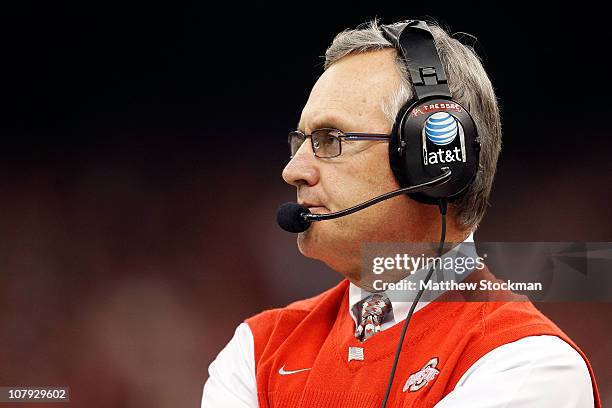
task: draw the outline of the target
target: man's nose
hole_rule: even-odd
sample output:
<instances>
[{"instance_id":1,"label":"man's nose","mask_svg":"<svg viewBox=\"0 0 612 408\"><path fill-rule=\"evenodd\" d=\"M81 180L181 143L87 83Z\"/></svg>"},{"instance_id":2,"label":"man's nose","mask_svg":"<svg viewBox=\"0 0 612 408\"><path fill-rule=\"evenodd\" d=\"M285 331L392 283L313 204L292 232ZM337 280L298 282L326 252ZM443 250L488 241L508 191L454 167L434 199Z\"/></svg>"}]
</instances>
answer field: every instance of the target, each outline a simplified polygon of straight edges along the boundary
<instances>
[{"instance_id":1,"label":"man's nose","mask_svg":"<svg viewBox=\"0 0 612 408\"><path fill-rule=\"evenodd\" d=\"M296 187L300 185L314 186L319 180L320 175L318 167L317 159L314 155L310 141L306 140L300 147L293 157L285 167L282 173L282 176L285 182Z\"/></svg>"}]
</instances>

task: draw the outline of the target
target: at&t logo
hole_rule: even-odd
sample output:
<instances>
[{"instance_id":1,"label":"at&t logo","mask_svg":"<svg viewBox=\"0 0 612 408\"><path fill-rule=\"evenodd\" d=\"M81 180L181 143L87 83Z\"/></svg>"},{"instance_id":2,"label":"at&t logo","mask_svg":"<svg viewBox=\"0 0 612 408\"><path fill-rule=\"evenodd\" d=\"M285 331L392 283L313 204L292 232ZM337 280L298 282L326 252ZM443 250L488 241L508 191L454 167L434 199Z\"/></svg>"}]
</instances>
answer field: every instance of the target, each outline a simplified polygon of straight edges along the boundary
<instances>
[{"instance_id":1,"label":"at&t logo","mask_svg":"<svg viewBox=\"0 0 612 408\"><path fill-rule=\"evenodd\" d=\"M448 163L459 161L465 162L465 150L463 130L459 122L453 116L446 112L436 112L428 117L423 128L422 134L423 140L423 159L425 165ZM428 151L426 140L437 146L441 147L436 150ZM456 146L444 148L452 143L457 137L459 136L461 148Z\"/></svg>"}]
</instances>

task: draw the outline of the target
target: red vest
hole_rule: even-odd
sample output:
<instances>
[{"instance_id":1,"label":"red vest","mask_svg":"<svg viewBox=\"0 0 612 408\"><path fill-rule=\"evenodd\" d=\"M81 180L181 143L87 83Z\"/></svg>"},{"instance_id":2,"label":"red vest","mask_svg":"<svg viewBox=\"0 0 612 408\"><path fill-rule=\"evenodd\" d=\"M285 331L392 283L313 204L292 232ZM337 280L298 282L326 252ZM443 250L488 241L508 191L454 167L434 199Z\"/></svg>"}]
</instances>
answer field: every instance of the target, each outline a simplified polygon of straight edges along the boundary
<instances>
[{"instance_id":1,"label":"red vest","mask_svg":"<svg viewBox=\"0 0 612 408\"><path fill-rule=\"evenodd\" d=\"M293 303L284 308L265 311L246 320L253 333L259 407L339 407L372 408L380 406L386 387L396 348L403 324L397 324L362 342L354 337L354 323L348 311L348 297L349 281L345 279L335 287L315 297ZM582 355L590 372L596 408L601 406L593 371L584 353L553 323L528 302L489 302L433 302L413 315L407 332L387 407L431 407L452 391L461 377L478 359L499 346L533 335L555 335L567 342ZM348 347L362 347L364 359L348 361ZM310 368L290 375L279 375L280 368L287 372ZM407 381L411 374L415 374L407 386Z\"/></svg>"}]
</instances>

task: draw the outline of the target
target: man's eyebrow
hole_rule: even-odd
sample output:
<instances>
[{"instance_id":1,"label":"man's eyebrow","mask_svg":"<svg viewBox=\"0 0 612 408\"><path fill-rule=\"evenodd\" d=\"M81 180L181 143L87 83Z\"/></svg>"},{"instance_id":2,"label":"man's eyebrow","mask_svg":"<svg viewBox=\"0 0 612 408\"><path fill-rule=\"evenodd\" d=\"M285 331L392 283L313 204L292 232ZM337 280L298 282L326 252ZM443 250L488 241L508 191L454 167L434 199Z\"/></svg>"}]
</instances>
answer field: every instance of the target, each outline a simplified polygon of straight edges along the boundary
<instances>
[{"instance_id":1,"label":"man's eyebrow","mask_svg":"<svg viewBox=\"0 0 612 408\"><path fill-rule=\"evenodd\" d=\"M334 115L323 115L325 116L320 116L315 119L310 123L311 131L314 130L324 128L332 128L337 129L342 131L347 128L347 123L346 123L338 117ZM297 130L305 131L305 128L303 126L302 120L298 121Z\"/></svg>"}]
</instances>

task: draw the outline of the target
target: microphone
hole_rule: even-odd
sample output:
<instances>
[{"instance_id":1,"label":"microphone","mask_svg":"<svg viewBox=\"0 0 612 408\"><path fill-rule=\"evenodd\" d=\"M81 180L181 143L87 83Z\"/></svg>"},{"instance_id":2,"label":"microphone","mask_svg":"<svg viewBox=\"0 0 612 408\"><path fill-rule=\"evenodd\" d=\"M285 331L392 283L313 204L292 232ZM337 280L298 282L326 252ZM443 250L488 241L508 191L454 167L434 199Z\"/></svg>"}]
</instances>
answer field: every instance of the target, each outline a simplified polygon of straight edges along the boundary
<instances>
[{"instance_id":1,"label":"microphone","mask_svg":"<svg viewBox=\"0 0 612 408\"><path fill-rule=\"evenodd\" d=\"M298 233L305 231L309 228L311 221L306 221L304 217L309 214L312 215L309 210L305 206L295 203L286 203L281 205L277 211L277 222L280 227L287 232Z\"/></svg>"},{"instance_id":2,"label":"microphone","mask_svg":"<svg viewBox=\"0 0 612 408\"><path fill-rule=\"evenodd\" d=\"M445 167L442 174L426 182L396 190L380 195L365 202L343 210L326 214L312 214L308 208L302 205L295 203L286 203L281 205L277 212L277 222L280 227L287 232L298 233L306 231L312 222L328 220L345 216L356 212L398 195L416 192L448 182L450 180L452 173L450 169Z\"/></svg>"}]
</instances>

